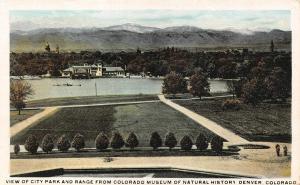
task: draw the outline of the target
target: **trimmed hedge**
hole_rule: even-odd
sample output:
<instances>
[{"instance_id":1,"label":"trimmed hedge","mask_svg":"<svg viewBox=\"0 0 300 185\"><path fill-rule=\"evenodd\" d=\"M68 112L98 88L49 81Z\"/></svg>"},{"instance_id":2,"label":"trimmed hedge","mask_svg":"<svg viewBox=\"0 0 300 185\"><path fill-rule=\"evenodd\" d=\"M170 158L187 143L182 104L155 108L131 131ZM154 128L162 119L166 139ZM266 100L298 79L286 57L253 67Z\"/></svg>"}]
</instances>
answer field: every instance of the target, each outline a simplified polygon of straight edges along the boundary
<instances>
[{"instance_id":1,"label":"trimmed hedge","mask_svg":"<svg viewBox=\"0 0 300 185\"><path fill-rule=\"evenodd\" d=\"M20 152L20 148L19 144L15 144L14 147L14 152L16 155Z\"/></svg>"},{"instance_id":2,"label":"trimmed hedge","mask_svg":"<svg viewBox=\"0 0 300 185\"><path fill-rule=\"evenodd\" d=\"M186 135L181 139L180 143L181 147L181 149L186 150L191 150L193 145L193 143L189 136L187 135Z\"/></svg>"},{"instance_id":3,"label":"trimmed hedge","mask_svg":"<svg viewBox=\"0 0 300 185\"><path fill-rule=\"evenodd\" d=\"M46 134L43 138L42 142L41 146L42 144L42 150L47 153L51 152L53 150L54 146L54 142L52 136L50 134Z\"/></svg>"},{"instance_id":4,"label":"trimmed hedge","mask_svg":"<svg viewBox=\"0 0 300 185\"><path fill-rule=\"evenodd\" d=\"M171 132L167 134L165 140L165 146L169 147L169 149L170 149L174 148L177 144L177 141L175 136L173 132L172 134Z\"/></svg>"},{"instance_id":5,"label":"trimmed hedge","mask_svg":"<svg viewBox=\"0 0 300 185\"><path fill-rule=\"evenodd\" d=\"M95 140L96 149L99 150L104 150L108 148L109 144L109 140L107 136L103 133L101 133L103 132L99 133Z\"/></svg>"},{"instance_id":6,"label":"trimmed hedge","mask_svg":"<svg viewBox=\"0 0 300 185\"><path fill-rule=\"evenodd\" d=\"M204 137L206 136L200 133L196 139L196 143L195 144L198 150L206 150L208 147L208 141L206 137Z\"/></svg>"},{"instance_id":7,"label":"trimmed hedge","mask_svg":"<svg viewBox=\"0 0 300 185\"><path fill-rule=\"evenodd\" d=\"M114 149L119 149L123 147L125 143L121 134L117 132L116 133L115 132L111 141L111 147Z\"/></svg>"},{"instance_id":8,"label":"trimmed hedge","mask_svg":"<svg viewBox=\"0 0 300 185\"><path fill-rule=\"evenodd\" d=\"M25 142L25 149L32 154L36 154L37 152L37 150L39 146L39 144L37 140L36 136L33 135L29 135Z\"/></svg>"},{"instance_id":9,"label":"trimmed hedge","mask_svg":"<svg viewBox=\"0 0 300 185\"><path fill-rule=\"evenodd\" d=\"M132 132L131 132L128 137L126 141L126 147L130 147L128 148L133 149L139 145L139 142L136 135Z\"/></svg>"},{"instance_id":10,"label":"trimmed hedge","mask_svg":"<svg viewBox=\"0 0 300 185\"><path fill-rule=\"evenodd\" d=\"M85 145L84 136L78 133L74 136L74 137L72 141L72 144L71 144L73 148L75 148L78 153L83 147L84 149Z\"/></svg>"},{"instance_id":11,"label":"trimmed hedge","mask_svg":"<svg viewBox=\"0 0 300 185\"><path fill-rule=\"evenodd\" d=\"M71 146L70 140L64 135L62 135L57 141L57 146L58 150L64 152L68 151Z\"/></svg>"},{"instance_id":12,"label":"trimmed hedge","mask_svg":"<svg viewBox=\"0 0 300 185\"><path fill-rule=\"evenodd\" d=\"M216 152L219 153L222 151L223 147L223 139L221 137L217 136L216 136L212 138L211 143L211 149Z\"/></svg>"},{"instance_id":13,"label":"trimmed hedge","mask_svg":"<svg viewBox=\"0 0 300 185\"><path fill-rule=\"evenodd\" d=\"M162 146L162 140L160 136L157 132L153 132L151 135L150 142L150 146L154 149L152 150L156 150L157 148Z\"/></svg>"},{"instance_id":14,"label":"trimmed hedge","mask_svg":"<svg viewBox=\"0 0 300 185\"><path fill-rule=\"evenodd\" d=\"M139 145L139 141L135 133L131 132L126 140L126 143L125 143L121 134L116 132L111 139L111 142L109 143L109 138L105 134L101 132L97 136L95 140L95 145L97 150L103 150L107 149L110 143L112 149L121 149L124 145L132 150ZM85 147L85 143L84 136L78 133L74 137L71 144L66 135L62 135L57 141L57 146L58 150L64 152L68 151L71 146L78 152ZM37 150L39 146L36 136L32 135L29 135L25 142L25 149L29 152L33 154L37 153ZM51 152L54 148L54 144L52 135L46 134L43 138L41 146L42 150L47 153ZM163 142L160 136L157 132L152 132L150 140L150 146L155 150L160 147L161 147ZM199 134L196 140L195 144L198 150L206 150L208 147L208 143L207 139L204 134ZM211 141L211 149L216 152L221 152L223 148L223 140L220 136L215 136ZM170 132L166 135L164 144L171 150L173 148L177 145L177 140L174 133ZM191 138L186 134L180 141L181 149L186 151L191 150L194 143ZM17 156L20 150L20 147L17 143L14 147L14 152Z\"/></svg>"}]
</instances>

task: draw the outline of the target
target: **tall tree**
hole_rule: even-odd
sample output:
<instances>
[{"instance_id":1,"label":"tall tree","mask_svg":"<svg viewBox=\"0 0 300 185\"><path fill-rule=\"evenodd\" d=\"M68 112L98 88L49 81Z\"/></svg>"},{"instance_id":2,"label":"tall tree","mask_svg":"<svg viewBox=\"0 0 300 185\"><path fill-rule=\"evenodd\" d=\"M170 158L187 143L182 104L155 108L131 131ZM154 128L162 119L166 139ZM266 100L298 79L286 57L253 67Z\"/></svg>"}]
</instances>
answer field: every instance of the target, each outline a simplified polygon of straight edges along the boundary
<instances>
[{"instance_id":1,"label":"tall tree","mask_svg":"<svg viewBox=\"0 0 300 185\"><path fill-rule=\"evenodd\" d=\"M10 85L10 100L11 104L20 112L18 114L20 115L22 109L26 107L25 101L29 96L33 94L33 89L32 89L30 84L25 81L21 80L11 80Z\"/></svg>"},{"instance_id":2,"label":"tall tree","mask_svg":"<svg viewBox=\"0 0 300 185\"><path fill-rule=\"evenodd\" d=\"M261 102L265 98L266 94L266 90L264 84L261 80L257 78L254 78L252 79L243 85L242 92L242 98L245 103L249 103L253 105L254 106Z\"/></svg>"},{"instance_id":3,"label":"tall tree","mask_svg":"<svg viewBox=\"0 0 300 185\"><path fill-rule=\"evenodd\" d=\"M186 81L183 77L183 76L174 72L169 73L171 74L166 75L166 76L163 82L163 93L175 94L178 93L185 93L187 90L187 85Z\"/></svg>"},{"instance_id":4,"label":"tall tree","mask_svg":"<svg viewBox=\"0 0 300 185\"><path fill-rule=\"evenodd\" d=\"M201 98L203 96L208 94L210 90L210 87L208 81L207 75L205 74L201 71L197 71L193 76L192 74L190 81L190 85L191 87L189 91L193 96L197 96Z\"/></svg>"},{"instance_id":5,"label":"tall tree","mask_svg":"<svg viewBox=\"0 0 300 185\"><path fill-rule=\"evenodd\" d=\"M291 82L287 80L287 76L285 71L284 71L279 67L275 67L272 71L270 75L266 77L264 83L266 84L267 94L268 92L268 97L274 100L281 99L283 102L288 97L289 93L289 87Z\"/></svg>"}]
</instances>

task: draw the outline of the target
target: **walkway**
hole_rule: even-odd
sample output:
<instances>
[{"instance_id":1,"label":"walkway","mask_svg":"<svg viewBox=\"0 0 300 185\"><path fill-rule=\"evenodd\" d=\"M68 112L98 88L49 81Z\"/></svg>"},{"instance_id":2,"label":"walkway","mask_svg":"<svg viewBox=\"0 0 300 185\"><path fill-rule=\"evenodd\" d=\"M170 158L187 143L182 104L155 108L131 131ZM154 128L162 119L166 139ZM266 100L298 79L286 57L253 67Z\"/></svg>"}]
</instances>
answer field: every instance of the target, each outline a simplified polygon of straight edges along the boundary
<instances>
[{"instance_id":1,"label":"walkway","mask_svg":"<svg viewBox=\"0 0 300 185\"><path fill-rule=\"evenodd\" d=\"M16 124L11 127L10 128L11 135L9 136L12 137L14 136L26 128L30 126L38 121L47 117L50 115L54 114L58 109L58 107L47 107L49 108L45 108L45 110L28 118L28 119L22 121Z\"/></svg>"},{"instance_id":2,"label":"walkway","mask_svg":"<svg viewBox=\"0 0 300 185\"><path fill-rule=\"evenodd\" d=\"M182 113L201 125L202 126L208 129L214 133L225 139L232 144L242 144L249 143L249 141L241 137L227 129L226 129L219 125L215 122L204 117L186 108L175 103L170 100L168 100L163 96L165 95L158 95L159 99L164 103L178 111Z\"/></svg>"},{"instance_id":3,"label":"walkway","mask_svg":"<svg viewBox=\"0 0 300 185\"><path fill-rule=\"evenodd\" d=\"M128 101L122 102L115 102L101 103L85 104L66 105L51 106L43 107L34 107L24 108L27 109L43 109L52 107L53 108L68 108L73 107L71 108L76 107L89 107L100 106L115 105L119 105L136 104L149 103L160 102L160 100L147 100L145 101L133 101L129 102L131 101L126 102ZM15 109L10 109L13 110Z\"/></svg>"}]
</instances>

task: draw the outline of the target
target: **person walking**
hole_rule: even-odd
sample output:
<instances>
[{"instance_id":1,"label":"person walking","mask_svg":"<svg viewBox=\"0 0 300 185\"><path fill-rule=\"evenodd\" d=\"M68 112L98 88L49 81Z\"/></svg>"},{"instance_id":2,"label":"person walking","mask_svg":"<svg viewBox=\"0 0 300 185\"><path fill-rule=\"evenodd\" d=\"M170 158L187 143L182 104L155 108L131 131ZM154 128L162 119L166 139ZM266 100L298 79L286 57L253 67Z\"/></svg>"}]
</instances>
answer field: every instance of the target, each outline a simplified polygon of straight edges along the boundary
<instances>
[{"instance_id":1,"label":"person walking","mask_svg":"<svg viewBox=\"0 0 300 185\"><path fill-rule=\"evenodd\" d=\"M284 145L283 148L284 156L288 156L287 155L288 150L286 145Z\"/></svg>"},{"instance_id":2,"label":"person walking","mask_svg":"<svg viewBox=\"0 0 300 185\"><path fill-rule=\"evenodd\" d=\"M280 145L278 144L277 143L275 147L277 156L280 156Z\"/></svg>"}]
</instances>

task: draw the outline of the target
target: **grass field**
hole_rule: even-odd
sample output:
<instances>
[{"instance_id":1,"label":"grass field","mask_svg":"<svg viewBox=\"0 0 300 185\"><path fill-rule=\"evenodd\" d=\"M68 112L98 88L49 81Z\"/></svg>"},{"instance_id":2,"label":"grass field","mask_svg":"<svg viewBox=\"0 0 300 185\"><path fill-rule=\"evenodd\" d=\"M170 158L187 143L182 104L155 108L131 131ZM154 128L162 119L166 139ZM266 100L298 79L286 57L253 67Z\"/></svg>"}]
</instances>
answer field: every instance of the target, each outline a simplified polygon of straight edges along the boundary
<instances>
[{"instance_id":1,"label":"grass field","mask_svg":"<svg viewBox=\"0 0 300 185\"><path fill-rule=\"evenodd\" d=\"M261 104L255 107L248 105L243 104L240 111L222 111L221 105L223 100L207 100L203 101L197 100L180 100L175 102L185 107L218 123L222 126L227 128L247 139L254 141L263 141L286 142L291 142L291 107L290 103L282 104L266 104L268 103Z\"/></svg>"},{"instance_id":2,"label":"grass field","mask_svg":"<svg viewBox=\"0 0 300 185\"><path fill-rule=\"evenodd\" d=\"M36 107L51 106L66 105L87 104L99 103L122 102L139 101L158 100L158 97L155 95L120 95L122 96L116 95L108 95L104 96L90 96L72 97L56 98L52 98L40 100L34 100L27 102L27 107Z\"/></svg>"},{"instance_id":3,"label":"grass field","mask_svg":"<svg viewBox=\"0 0 300 185\"><path fill-rule=\"evenodd\" d=\"M157 131L163 139L167 132L174 132L179 144L180 139L185 135L190 135L193 140L195 140L198 134L202 133L210 138L214 135L210 131L202 127L182 114L172 109L163 103L158 102L156 103L148 103L132 105L108 106L89 107L71 108L63 108L54 115L44 120L32 127L23 131L11 139L12 144L18 143L22 145L30 133L37 136L40 142L45 134L49 133L53 134L56 138L63 134L67 134L70 139L77 133L82 133L85 137L87 147L94 147L94 140L98 133L101 131L105 132L110 137L114 131L119 131L123 136L125 140L130 132L135 132L139 140L140 144L139 146L149 146L149 140L152 132Z\"/></svg>"},{"instance_id":4,"label":"grass field","mask_svg":"<svg viewBox=\"0 0 300 185\"><path fill-rule=\"evenodd\" d=\"M12 126L17 123L26 119L44 110L38 109L36 110L22 110L20 115L18 115L18 111L14 110L11 110L10 113L10 126Z\"/></svg>"}]
</instances>

